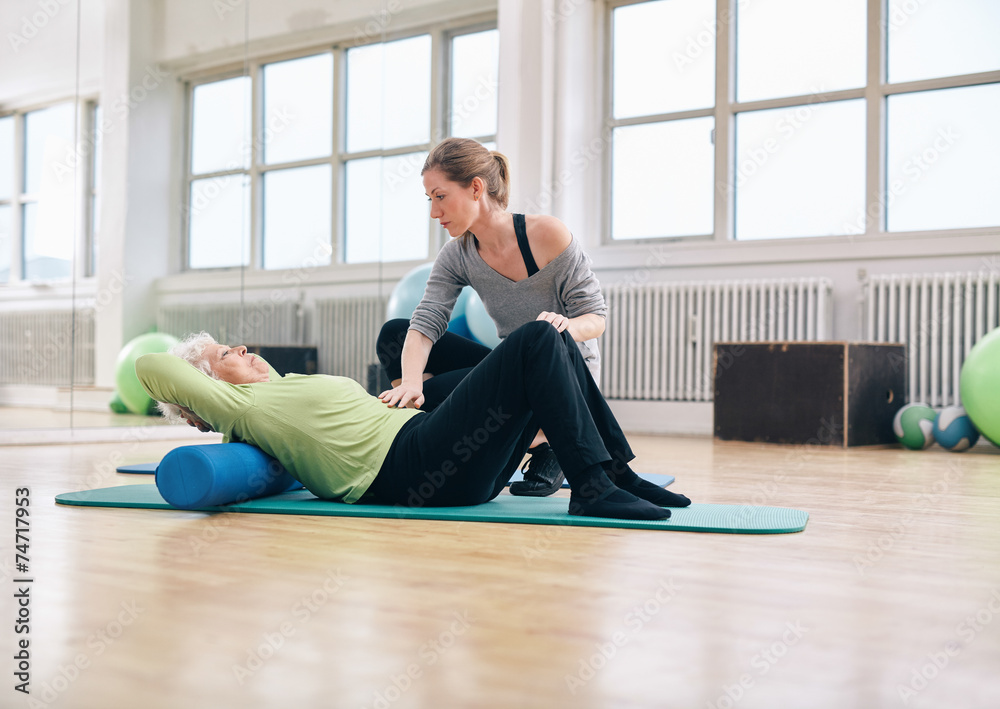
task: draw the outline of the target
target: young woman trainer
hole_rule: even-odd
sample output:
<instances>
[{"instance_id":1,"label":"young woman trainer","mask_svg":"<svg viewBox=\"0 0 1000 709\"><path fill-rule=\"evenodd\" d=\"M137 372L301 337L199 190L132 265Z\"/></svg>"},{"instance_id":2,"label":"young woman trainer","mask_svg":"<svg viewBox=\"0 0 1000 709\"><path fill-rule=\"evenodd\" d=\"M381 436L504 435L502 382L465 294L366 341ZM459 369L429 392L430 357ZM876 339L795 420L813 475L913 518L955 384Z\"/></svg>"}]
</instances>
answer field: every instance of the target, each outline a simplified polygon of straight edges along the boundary
<instances>
[{"instance_id":1,"label":"young woman trainer","mask_svg":"<svg viewBox=\"0 0 1000 709\"><path fill-rule=\"evenodd\" d=\"M512 214L506 211L509 194L509 167L506 157L470 139L448 138L432 150L422 169L424 188L431 202L431 214L455 239L441 248L429 277L424 297L409 320L393 319L384 325L377 344L377 354L394 387L379 396L387 405L433 410L489 352L489 348L446 331L450 315L463 286L470 285L478 292L502 339L528 321L546 321L558 332L567 332L577 344L595 381L600 381L600 356L596 339L604 332L607 307L584 250L561 221L551 216ZM547 496L560 487L565 477L543 432L538 435L527 452L532 455L524 472L524 481L511 485L512 494Z\"/></svg>"}]
</instances>

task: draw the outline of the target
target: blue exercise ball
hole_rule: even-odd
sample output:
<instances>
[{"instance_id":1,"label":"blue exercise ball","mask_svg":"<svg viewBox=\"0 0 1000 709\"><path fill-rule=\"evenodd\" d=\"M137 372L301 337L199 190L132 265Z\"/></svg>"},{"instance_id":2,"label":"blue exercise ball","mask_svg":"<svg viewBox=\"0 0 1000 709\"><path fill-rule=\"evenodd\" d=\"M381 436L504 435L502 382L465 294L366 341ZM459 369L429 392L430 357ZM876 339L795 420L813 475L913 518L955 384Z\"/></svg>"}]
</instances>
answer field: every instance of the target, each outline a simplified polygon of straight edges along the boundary
<instances>
[{"instance_id":1,"label":"blue exercise ball","mask_svg":"<svg viewBox=\"0 0 1000 709\"><path fill-rule=\"evenodd\" d=\"M487 312L481 299L476 291L472 290L465 309L466 322L474 339L487 347L494 348L502 341L498 335L496 324Z\"/></svg>"},{"instance_id":2,"label":"blue exercise ball","mask_svg":"<svg viewBox=\"0 0 1000 709\"><path fill-rule=\"evenodd\" d=\"M399 282L393 290L388 303L386 312L387 320L396 318L409 319L424 296L427 280L434 265L430 262L419 266L408 272ZM465 286L460 294L453 309L449 323L448 330L453 333L470 339L475 339L467 323L467 305L474 291L471 287Z\"/></svg>"},{"instance_id":3,"label":"blue exercise ball","mask_svg":"<svg viewBox=\"0 0 1000 709\"><path fill-rule=\"evenodd\" d=\"M393 290L388 302L387 311L387 319L393 319L398 318L409 319L418 304L422 300L427 281L434 263L430 262L419 266L406 273Z\"/></svg>"},{"instance_id":4,"label":"blue exercise ball","mask_svg":"<svg viewBox=\"0 0 1000 709\"><path fill-rule=\"evenodd\" d=\"M448 331L460 336L470 339L475 339L468 325L467 318L467 305L471 296L475 291L470 287L466 285L461 292L452 311L448 327Z\"/></svg>"},{"instance_id":5,"label":"blue exercise ball","mask_svg":"<svg viewBox=\"0 0 1000 709\"><path fill-rule=\"evenodd\" d=\"M963 451L975 445L980 435L967 415L964 408L960 406L950 406L945 408L938 414L933 426L933 435L938 444L948 450L958 452Z\"/></svg>"}]
</instances>

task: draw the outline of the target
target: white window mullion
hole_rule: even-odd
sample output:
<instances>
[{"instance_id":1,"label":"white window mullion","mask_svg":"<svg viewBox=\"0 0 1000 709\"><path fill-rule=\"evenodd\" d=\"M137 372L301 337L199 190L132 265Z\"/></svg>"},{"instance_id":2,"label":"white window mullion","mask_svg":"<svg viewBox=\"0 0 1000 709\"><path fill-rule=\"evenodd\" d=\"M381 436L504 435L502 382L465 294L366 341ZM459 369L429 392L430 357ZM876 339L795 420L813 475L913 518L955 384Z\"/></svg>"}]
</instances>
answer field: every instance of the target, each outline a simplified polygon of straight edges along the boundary
<instances>
[{"instance_id":1,"label":"white window mullion","mask_svg":"<svg viewBox=\"0 0 1000 709\"><path fill-rule=\"evenodd\" d=\"M614 131L613 122L613 72L614 7L610 2L604 12L604 31L603 44L607 53L605 57L602 87L602 113L601 120L602 134L607 142L607 148L601 161L601 202L600 206L601 214L600 224L602 233L600 244L613 244L612 223L612 166L614 150L613 135Z\"/></svg>"},{"instance_id":2,"label":"white window mullion","mask_svg":"<svg viewBox=\"0 0 1000 709\"><path fill-rule=\"evenodd\" d=\"M345 122L343 118L346 114L346 49L339 45L333 48L333 112L332 116L331 187L332 192L331 205L331 264L336 265L346 263L346 239L344 161L342 154L345 149Z\"/></svg>"},{"instance_id":3,"label":"white window mullion","mask_svg":"<svg viewBox=\"0 0 1000 709\"><path fill-rule=\"evenodd\" d=\"M735 89L732 81L735 65L735 20L736 0L718 0L717 5L716 67L715 122L714 142L715 148L714 241L728 241L734 239L734 192L733 157L735 150L735 115L732 109L735 99Z\"/></svg>"},{"instance_id":4,"label":"white window mullion","mask_svg":"<svg viewBox=\"0 0 1000 709\"><path fill-rule=\"evenodd\" d=\"M76 230L71 257L71 273L73 278L79 279L87 276L87 249L89 226L89 209L91 190L92 174L88 167L93 155L93 149L81 150L82 146L91 138L93 129L89 101L81 100L75 103L77 114L75 142L73 147L77 159L74 171L76 183L74 198L76 205L74 220Z\"/></svg>"},{"instance_id":5,"label":"white window mullion","mask_svg":"<svg viewBox=\"0 0 1000 709\"><path fill-rule=\"evenodd\" d=\"M450 56L451 39L439 28L431 32L431 99L430 144L428 151L439 142L451 134L450 119L450 78L451 73ZM426 229L429 256L433 257L445 242L443 232L432 220L428 218Z\"/></svg>"},{"instance_id":6,"label":"white window mullion","mask_svg":"<svg viewBox=\"0 0 1000 709\"><path fill-rule=\"evenodd\" d=\"M185 120L185 127L183 139L183 169L185 177L184 192L182 199L182 217L180 221L181 233L180 245L182 253L180 262L182 271L190 270L190 239L191 219L192 164L193 129L194 123L193 107L194 103L194 85L189 82L186 87L184 112Z\"/></svg>"},{"instance_id":7,"label":"white window mullion","mask_svg":"<svg viewBox=\"0 0 1000 709\"><path fill-rule=\"evenodd\" d=\"M865 90L867 143L866 148L866 207L864 217L864 236L873 236L885 231L886 222L885 205L886 192L885 177L886 147L885 118L885 100L883 89L886 82L886 23L883 17L885 10L885 0L868 0L867 77Z\"/></svg>"},{"instance_id":8,"label":"white window mullion","mask_svg":"<svg viewBox=\"0 0 1000 709\"><path fill-rule=\"evenodd\" d=\"M263 203L263 184L261 166L264 149L264 137L262 74L260 64L255 62L248 67L251 84L251 125L249 133L250 145L245 146L249 153L249 166L248 170L250 207L249 212L250 223L249 227L250 237L248 266L251 270L263 268L263 231L262 227Z\"/></svg>"},{"instance_id":9,"label":"white window mullion","mask_svg":"<svg viewBox=\"0 0 1000 709\"><path fill-rule=\"evenodd\" d=\"M24 237L23 230L23 211L25 202L23 192L25 185L25 116L23 112L15 113L14 140L14 171L11 232L11 257L9 283L13 284L23 280Z\"/></svg>"}]
</instances>

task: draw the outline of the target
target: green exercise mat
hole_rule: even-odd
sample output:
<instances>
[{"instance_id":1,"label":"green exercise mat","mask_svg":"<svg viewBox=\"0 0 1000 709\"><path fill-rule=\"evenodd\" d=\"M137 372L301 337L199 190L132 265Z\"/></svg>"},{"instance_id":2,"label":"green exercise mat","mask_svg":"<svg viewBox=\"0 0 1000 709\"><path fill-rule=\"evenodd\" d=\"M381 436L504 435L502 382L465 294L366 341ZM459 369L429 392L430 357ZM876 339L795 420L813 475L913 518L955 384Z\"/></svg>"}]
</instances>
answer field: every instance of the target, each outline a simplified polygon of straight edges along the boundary
<instances>
[{"instance_id":1,"label":"green exercise mat","mask_svg":"<svg viewBox=\"0 0 1000 709\"><path fill-rule=\"evenodd\" d=\"M725 533L768 534L798 532L806 527L808 512L787 508L739 505L693 504L687 508L671 508L671 519L651 521L636 521L572 516L567 513L568 498L527 498L502 495L490 502L478 506L417 508L383 505L349 504L318 499L305 489L223 506L204 508L204 512L225 512L446 520L480 522L559 525ZM67 493L56 496L56 502L66 505L163 509L175 509L163 500L154 484L138 484Z\"/></svg>"}]
</instances>

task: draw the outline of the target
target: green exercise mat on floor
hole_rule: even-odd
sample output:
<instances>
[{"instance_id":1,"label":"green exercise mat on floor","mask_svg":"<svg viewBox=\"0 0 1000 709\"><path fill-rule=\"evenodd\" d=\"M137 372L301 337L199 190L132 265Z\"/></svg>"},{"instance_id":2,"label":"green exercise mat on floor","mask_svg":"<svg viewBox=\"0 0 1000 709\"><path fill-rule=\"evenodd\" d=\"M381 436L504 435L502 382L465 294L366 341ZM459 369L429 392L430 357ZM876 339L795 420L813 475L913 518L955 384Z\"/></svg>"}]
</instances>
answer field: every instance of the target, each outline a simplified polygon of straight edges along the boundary
<instances>
[{"instance_id":1,"label":"green exercise mat on floor","mask_svg":"<svg viewBox=\"0 0 1000 709\"><path fill-rule=\"evenodd\" d=\"M382 505L351 504L322 500L305 489L202 510L206 512L225 512L417 519L526 524L536 524L748 534L769 534L799 532L806 527L808 512L789 508L740 505L694 504L687 508L671 508L672 516L667 520L639 521L570 516L567 512L568 498L522 498L504 494L486 504L464 507L432 507L418 508ZM153 484L138 484L67 493L56 496L56 502L65 505L162 509L175 509L165 502Z\"/></svg>"}]
</instances>

